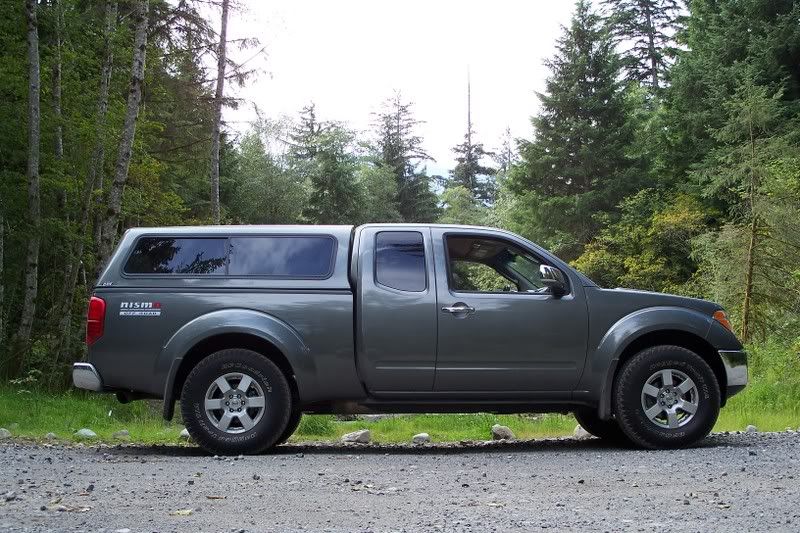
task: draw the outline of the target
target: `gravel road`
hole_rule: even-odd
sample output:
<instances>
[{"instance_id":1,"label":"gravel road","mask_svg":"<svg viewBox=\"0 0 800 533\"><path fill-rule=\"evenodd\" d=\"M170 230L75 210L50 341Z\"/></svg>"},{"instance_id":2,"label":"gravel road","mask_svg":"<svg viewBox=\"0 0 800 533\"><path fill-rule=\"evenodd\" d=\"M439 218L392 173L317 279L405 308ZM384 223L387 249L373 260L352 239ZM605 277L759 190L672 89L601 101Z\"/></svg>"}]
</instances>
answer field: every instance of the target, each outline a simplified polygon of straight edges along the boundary
<instances>
[{"instance_id":1,"label":"gravel road","mask_svg":"<svg viewBox=\"0 0 800 533\"><path fill-rule=\"evenodd\" d=\"M8 443L0 444L0 532L9 531L421 531L698 531L800 531L800 432L714 435L696 449L673 451L641 451L614 449L596 440L578 441L567 439L491 444L404 446L355 445L343 446L288 445L271 455L233 459L211 458L190 447L97 446L74 447Z\"/></svg>"}]
</instances>

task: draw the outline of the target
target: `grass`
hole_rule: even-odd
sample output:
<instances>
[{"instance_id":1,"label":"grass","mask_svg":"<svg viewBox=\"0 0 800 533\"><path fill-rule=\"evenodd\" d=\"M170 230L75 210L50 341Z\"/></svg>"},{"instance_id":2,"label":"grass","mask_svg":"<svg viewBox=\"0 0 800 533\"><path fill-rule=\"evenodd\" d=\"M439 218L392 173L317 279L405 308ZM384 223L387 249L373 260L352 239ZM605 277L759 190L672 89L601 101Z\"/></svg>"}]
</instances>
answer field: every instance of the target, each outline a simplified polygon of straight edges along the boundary
<instances>
[{"instance_id":1,"label":"grass","mask_svg":"<svg viewBox=\"0 0 800 533\"><path fill-rule=\"evenodd\" d=\"M182 426L179 421L169 423L161 420L161 406L159 402L134 402L126 405L120 404L111 395L93 394L73 390L61 393L27 391L9 385L0 387L0 427L9 429L14 436L40 440L50 431L62 440L75 441L74 432L82 428L90 428L97 434L100 441L113 443L112 434L121 429L128 429L132 442L147 444L177 444ZM415 433L427 432L434 442L490 439L490 427L496 423L509 426L518 438L525 439L570 435L576 424L574 417L566 415L497 415L483 413L452 415L406 415L376 420L339 421L331 415L305 415L292 441L333 441L348 432L366 428L371 430L373 440L380 442L408 442ZM776 343L751 347L751 382L744 392L734 397L721 412L715 431L741 431L750 423L763 431L780 431L790 427L797 430L800 426L800 357L794 349Z\"/></svg>"}]
</instances>

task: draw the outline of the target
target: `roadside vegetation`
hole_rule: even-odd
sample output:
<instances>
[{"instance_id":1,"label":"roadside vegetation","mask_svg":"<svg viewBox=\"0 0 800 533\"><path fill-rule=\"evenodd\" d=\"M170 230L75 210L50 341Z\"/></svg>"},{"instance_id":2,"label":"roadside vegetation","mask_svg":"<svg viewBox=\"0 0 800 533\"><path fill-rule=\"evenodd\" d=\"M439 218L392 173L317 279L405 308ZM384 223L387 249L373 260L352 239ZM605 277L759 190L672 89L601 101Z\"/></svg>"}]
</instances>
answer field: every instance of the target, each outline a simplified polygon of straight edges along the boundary
<instances>
[{"instance_id":1,"label":"roadside vegetation","mask_svg":"<svg viewBox=\"0 0 800 533\"><path fill-rule=\"evenodd\" d=\"M31 381L0 387L0 427L8 429L14 437L44 441L47 433L54 433L59 441L80 441L74 434L78 429L89 428L98 435L97 441L109 443L129 442L147 444L177 444L183 442L179 436L183 427L179 420L168 423L161 420L161 402L135 402L120 405L112 396L77 391L47 392ZM412 435L424 432L430 435L432 442L491 439L490 426L497 424L508 426L520 440L571 435L577 423L571 415L497 415L482 413L455 415L405 415L372 420L339 421L332 415L306 415L291 442L312 441L336 441L347 432L370 428L373 442L395 443L410 442ZM734 397L722 411L714 431L743 431L749 425L754 425L761 431L800 430L800 354L783 344L751 346L751 382L744 392ZM130 442L113 439L113 433L123 429L130 431Z\"/></svg>"}]
</instances>

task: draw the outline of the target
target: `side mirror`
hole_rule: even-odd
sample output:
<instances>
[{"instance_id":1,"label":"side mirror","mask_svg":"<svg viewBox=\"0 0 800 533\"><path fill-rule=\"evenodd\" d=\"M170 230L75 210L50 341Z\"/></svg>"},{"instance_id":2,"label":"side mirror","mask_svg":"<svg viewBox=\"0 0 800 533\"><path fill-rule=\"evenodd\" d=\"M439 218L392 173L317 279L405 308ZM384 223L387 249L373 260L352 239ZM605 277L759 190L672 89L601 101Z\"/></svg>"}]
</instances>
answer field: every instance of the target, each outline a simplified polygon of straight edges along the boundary
<instances>
[{"instance_id":1,"label":"side mirror","mask_svg":"<svg viewBox=\"0 0 800 533\"><path fill-rule=\"evenodd\" d=\"M539 271L541 280L544 286L548 288L554 297L559 298L568 293L568 284L564 275L559 269L548 265L540 265Z\"/></svg>"}]
</instances>

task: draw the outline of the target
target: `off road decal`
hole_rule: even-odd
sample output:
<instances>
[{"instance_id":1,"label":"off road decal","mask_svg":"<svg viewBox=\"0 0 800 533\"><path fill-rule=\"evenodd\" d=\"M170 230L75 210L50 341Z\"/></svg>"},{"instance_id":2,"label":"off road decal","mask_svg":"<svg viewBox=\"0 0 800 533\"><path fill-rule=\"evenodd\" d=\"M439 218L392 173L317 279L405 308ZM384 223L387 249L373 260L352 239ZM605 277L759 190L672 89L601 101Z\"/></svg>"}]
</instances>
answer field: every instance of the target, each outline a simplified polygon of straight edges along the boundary
<instances>
[{"instance_id":1,"label":"off road decal","mask_svg":"<svg viewBox=\"0 0 800 533\"><path fill-rule=\"evenodd\" d=\"M133 301L131 302L121 302L120 305L119 316L155 317L161 317L161 302L147 302Z\"/></svg>"}]
</instances>

